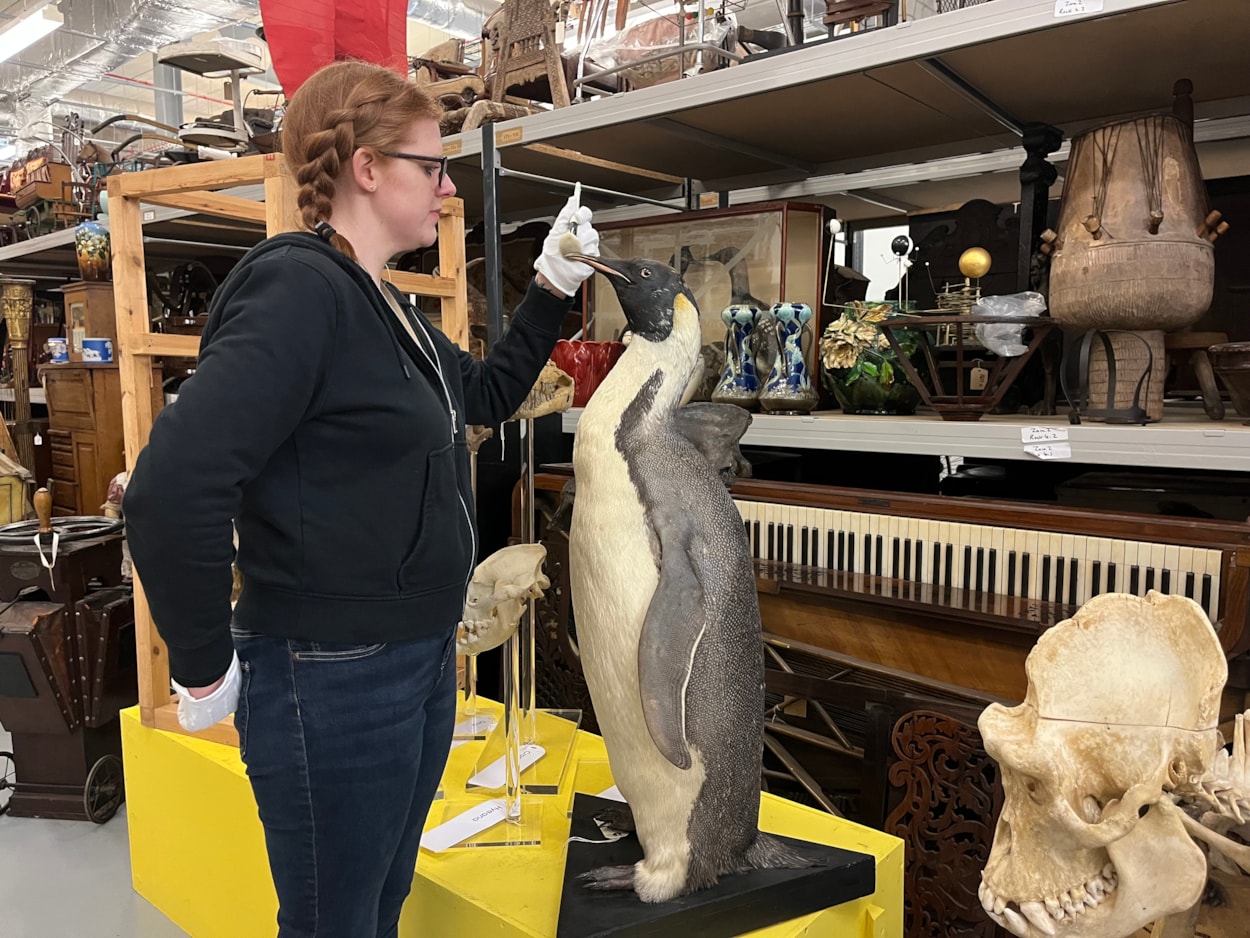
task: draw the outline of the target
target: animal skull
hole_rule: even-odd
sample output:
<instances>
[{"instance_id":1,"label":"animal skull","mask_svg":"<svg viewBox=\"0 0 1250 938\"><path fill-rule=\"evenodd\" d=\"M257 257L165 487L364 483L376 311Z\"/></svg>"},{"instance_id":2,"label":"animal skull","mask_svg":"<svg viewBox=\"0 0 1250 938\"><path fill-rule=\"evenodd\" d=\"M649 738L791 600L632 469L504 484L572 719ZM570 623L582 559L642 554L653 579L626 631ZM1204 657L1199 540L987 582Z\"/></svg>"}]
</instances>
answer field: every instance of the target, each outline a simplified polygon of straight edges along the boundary
<instances>
[{"instance_id":1,"label":"animal skull","mask_svg":"<svg viewBox=\"0 0 1250 938\"><path fill-rule=\"evenodd\" d=\"M501 645L514 633L526 603L541 596L550 583L542 571L547 551L541 544L519 544L499 549L477 566L468 587L462 620L457 635L458 654L475 655Z\"/></svg>"},{"instance_id":2,"label":"animal skull","mask_svg":"<svg viewBox=\"0 0 1250 938\"><path fill-rule=\"evenodd\" d=\"M1224 653L1201 607L1189 599L1151 592L1144 598L1112 593L1095 598L1042 636L1025 662L1029 683L1025 703L1013 708L990 705L978 723L987 749L1001 766L1005 800L980 888L981 903L996 922L1022 938L1121 938L1156 920L1190 908L1201 896L1208 875L1205 855L1186 830L1187 817L1173 804L1173 794L1199 790L1200 780L1209 777L1223 741L1217 728L1220 695L1228 674Z\"/></svg>"}]
</instances>

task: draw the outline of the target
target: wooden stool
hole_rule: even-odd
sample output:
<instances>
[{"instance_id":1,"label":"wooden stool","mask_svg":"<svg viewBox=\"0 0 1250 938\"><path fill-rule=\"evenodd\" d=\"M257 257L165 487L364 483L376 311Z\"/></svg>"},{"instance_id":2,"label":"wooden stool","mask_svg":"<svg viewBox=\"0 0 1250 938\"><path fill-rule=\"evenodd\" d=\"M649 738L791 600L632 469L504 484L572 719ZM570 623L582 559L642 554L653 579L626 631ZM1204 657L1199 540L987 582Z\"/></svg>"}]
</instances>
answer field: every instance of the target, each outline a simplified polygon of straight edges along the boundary
<instances>
[{"instance_id":1,"label":"wooden stool","mask_svg":"<svg viewBox=\"0 0 1250 938\"><path fill-rule=\"evenodd\" d=\"M1183 332L1165 335L1165 349L1168 353L1190 351L1190 364L1199 383L1205 413L1211 420L1223 420L1225 415L1225 409L1208 354L1208 349L1213 345L1225 343L1229 340L1226 334L1211 332Z\"/></svg>"}]
</instances>

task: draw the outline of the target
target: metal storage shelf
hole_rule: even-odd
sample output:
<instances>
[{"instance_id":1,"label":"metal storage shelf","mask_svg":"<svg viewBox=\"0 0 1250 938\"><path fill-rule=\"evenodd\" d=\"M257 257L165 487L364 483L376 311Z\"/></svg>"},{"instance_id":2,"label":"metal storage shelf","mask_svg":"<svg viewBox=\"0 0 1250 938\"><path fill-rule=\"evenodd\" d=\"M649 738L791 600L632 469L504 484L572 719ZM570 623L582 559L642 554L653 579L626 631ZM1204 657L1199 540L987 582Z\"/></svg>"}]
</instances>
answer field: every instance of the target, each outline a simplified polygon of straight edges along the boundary
<instances>
[{"instance_id":1,"label":"metal storage shelf","mask_svg":"<svg viewBox=\"0 0 1250 938\"><path fill-rule=\"evenodd\" d=\"M571 168L567 159L531 147L534 143L700 181L711 191L774 184L936 158L1000 150L1017 145L1020 137L1008 126L1028 121L1053 124L1069 134L1109 118L1168 107L1175 79L1192 78L1198 117L1219 118L1250 113L1250 70L1244 66L1244 50L1250 47L1250 21L1240 0L1106 0L1102 13L1056 20L1054 0L997 0L962 10L751 60L740 66L493 125L505 167L564 179L576 171L589 184L660 198L677 196L675 188L600 167ZM471 216L478 214L480 132L445 137L444 145ZM511 183L506 191L507 216L553 210L564 198L526 183ZM953 71L973 89L971 94L944 77Z\"/></svg>"},{"instance_id":2,"label":"metal storage shelf","mask_svg":"<svg viewBox=\"0 0 1250 938\"><path fill-rule=\"evenodd\" d=\"M1223 421L1210 421L1197 406L1169 405L1162 422L1143 427L1084 422L1078 426L1070 426L1066 417L989 415L976 422L950 422L928 413L909 417L845 415L839 412L819 412L807 417L756 414L743 440L744 445L806 449L919 454L973 458L1028 460L1036 459L1022 448L1021 428L1046 427L1067 429L1072 463L1250 472L1250 428L1233 415ZM563 431L574 433L582 410L574 409L563 414Z\"/></svg>"}]
</instances>

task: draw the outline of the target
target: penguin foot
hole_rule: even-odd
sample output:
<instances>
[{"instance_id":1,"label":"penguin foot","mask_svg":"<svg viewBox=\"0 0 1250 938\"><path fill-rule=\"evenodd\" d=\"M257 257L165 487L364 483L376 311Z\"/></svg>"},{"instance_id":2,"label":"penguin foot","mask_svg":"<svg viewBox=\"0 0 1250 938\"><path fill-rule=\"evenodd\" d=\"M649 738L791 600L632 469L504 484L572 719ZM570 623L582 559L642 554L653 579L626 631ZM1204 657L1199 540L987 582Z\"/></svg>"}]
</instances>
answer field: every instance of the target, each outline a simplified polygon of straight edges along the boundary
<instances>
[{"instance_id":1,"label":"penguin foot","mask_svg":"<svg viewBox=\"0 0 1250 938\"><path fill-rule=\"evenodd\" d=\"M589 889L602 891L617 890L632 890L634 886L635 865L625 866L607 866L594 869L579 875L578 879Z\"/></svg>"},{"instance_id":2,"label":"penguin foot","mask_svg":"<svg viewBox=\"0 0 1250 938\"><path fill-rule=\"evenodd\" d=\"M636 828L632 810L626 803L618 806L607 807L595 814L594 819L600 826L625 834L636 833Z\"/></svg>"}]
</instances>

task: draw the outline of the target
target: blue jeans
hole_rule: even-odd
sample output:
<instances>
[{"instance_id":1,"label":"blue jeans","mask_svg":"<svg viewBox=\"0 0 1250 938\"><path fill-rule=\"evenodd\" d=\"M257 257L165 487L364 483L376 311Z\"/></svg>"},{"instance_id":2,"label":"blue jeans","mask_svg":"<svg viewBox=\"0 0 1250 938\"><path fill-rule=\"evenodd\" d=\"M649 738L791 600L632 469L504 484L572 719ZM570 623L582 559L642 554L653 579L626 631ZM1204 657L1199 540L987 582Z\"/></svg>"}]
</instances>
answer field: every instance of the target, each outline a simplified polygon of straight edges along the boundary
<instances>
[{"instance_id":1,"label":"blue jeans","mask_svg":"<svg viewBox=\"0 0 1250 938\"><path fill-rule=\"evenodd\" d=\"M396 938L401 907L412 885L421 832L449 753L456 706L453 633L435 638L385 644L347 644L279 639L236 629L233 635L243 674L236 719L242 757L254 790L279 903L277 938Z\"/></svg>"}]
</instances>

